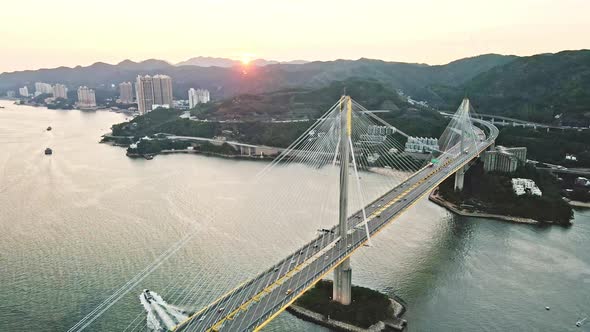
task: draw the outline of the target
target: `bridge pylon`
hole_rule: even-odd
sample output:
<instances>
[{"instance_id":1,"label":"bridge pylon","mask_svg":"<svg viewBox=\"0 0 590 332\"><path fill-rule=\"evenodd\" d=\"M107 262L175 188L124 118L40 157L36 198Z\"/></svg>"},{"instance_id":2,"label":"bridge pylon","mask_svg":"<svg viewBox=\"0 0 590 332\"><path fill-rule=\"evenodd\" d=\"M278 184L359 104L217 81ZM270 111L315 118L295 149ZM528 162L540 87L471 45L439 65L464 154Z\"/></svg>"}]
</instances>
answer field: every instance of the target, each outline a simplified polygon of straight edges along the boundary
<instances>
[{"instance_id":1,"label":"bridge pylon","mask_svg":"<svg viewBox=\"0 0 590 332\"><path fill-rule=\"evenodd\" d=\"M340 141L339 145L340 151L340 172L339 217L339 224L338 228L339 232L340 240L337 245L347 247L348 245L347 241L348 227L347 220L348 216L347 212L348 196L348 178L350 158L349 141L352 129L352 99L348 96L343 96L340 101ZM345 305L349 305L351 301L352 270L350 264L350 258L346 258L334 271L333 296L333 300Z\"/></svg>"}]
</instances>

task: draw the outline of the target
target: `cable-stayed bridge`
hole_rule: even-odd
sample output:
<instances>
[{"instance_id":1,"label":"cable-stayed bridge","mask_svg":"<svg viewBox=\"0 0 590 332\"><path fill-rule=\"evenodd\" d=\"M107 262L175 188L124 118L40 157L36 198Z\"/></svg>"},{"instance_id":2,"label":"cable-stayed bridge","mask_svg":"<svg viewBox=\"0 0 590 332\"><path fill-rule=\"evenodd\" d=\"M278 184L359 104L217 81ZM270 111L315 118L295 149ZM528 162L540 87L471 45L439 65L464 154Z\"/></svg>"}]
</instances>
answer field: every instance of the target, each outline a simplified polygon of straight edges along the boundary
<instances>
[{"instance_id":1,"label":"cable-stayed bridge","mask_svg":"<svg viewBox=\"0 0 590 332\"><path fill-rule=\"evenodd\" d=\"M439 141L439 150L435 151L436 158L390 190L351 215L340 210L341 222L330 229L323 230L321 234L255 277L230 291L177 326L175 331L256 331L269 322L324 276L335 269L335 286L334 299L343 303L350 302L350 264L348 259L356 250L370 243L370 239L445 179L457 172L456 188L461 189L465 166L493 144L498 134L498 128L485 121L471 118L469 101L465 99ZM344 97L297 141L271 164L270 168L288 158L304 163L314 158L324 158L323 164L338 163L347 174L350 168L356 177L363 164L360 160L370 153L392 151L398 158L391 157L390 163L396 168L409 170L418 163L415 159L401 153L399 144L391 144L381 148L375 147L385 143L376 142L360 143L364 139L369 126L391 126L393 132L406 136L403 132L379 119L348 97ZM319 145L308 142L310 136L324 133L325 144ZM341 172L340 183L341 193L348 190L346 176ZM348 166L348 155L350 156L352 167Z\"/></svg>"},{"instance_id":2,"label":"cable-stayed bridge","mask_svg":"<svg viewBox=\"0 0 590 332\"><path fill-rule=\"evenodd\" d=\"M405 151L404 141L410 136L383 120L347 96L343 97L335 104L258 175L259 180L274 172L289 169L294 165L300 165L318 174L333 176L339 179L336 198L330 190L325 196L327 200L338 198L337 214L313 209L309 211L313 218L312 223L320 228L322 215L333 226L337 215L338 223L334 226L319 229L319 234L314 238L291 242L297 244L297 249L253 277L249 274L247 281L237 286L232 278L222 279L216 266L205 268L189 278L185 284L189 289L178 296L183 307L189 307L197 290L215 284L224 284L219 289L231 289L220 296L213 290L204 293L212 296L210 302L186 318L185 311L162 309L168 305L161 301L150 306L155 299L141 298L150 315L165 315L161 320L169 331L258 331L284 310L308 289L330 272L334 270L334 300L346 305L351 302L352 270L349 257L363 246L371 246L371 239L441 182L455 173L455 189L462 190L463 176L468 165L494 142L499 130L491 123L471 116L472 110L468 99L464 99L437 143L419 147L424 154ZM142 271L107 298L68 331L80 331L86 328L131 290L141 285L145 278L190 241L198 227L194 227L189 232ZM289 197L288 204L303 201L309 186L302 186L302 191L289 187L284 194ZM371 174L379 174L379 183L361 182L361 176L371 178ZM133 321L124 331L134 331L139 325ZM215 260L225 260L225 255L215 253ZM378 191L368 190L367 186L380 186ZM253 236L236 230L236 236ZM270 207L273 196L262 204ZM275 222L273 226L281 227L280 222ZM316 186L313 176L309 181ZM276 215L272 221L279 221Z\"/></svg>"}]
</instances>

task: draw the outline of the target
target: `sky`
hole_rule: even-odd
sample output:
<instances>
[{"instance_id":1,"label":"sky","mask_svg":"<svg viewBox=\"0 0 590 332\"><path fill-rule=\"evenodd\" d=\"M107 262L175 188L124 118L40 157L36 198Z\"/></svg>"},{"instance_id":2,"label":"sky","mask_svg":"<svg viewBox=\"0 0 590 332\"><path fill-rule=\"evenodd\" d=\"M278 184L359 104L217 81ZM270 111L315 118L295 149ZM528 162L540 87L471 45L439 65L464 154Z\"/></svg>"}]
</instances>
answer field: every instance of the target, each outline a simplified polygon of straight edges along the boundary
<instances>
[{"instance_id":1,"label":"sky","mask_svg":"<svg viewBox=\"0 0 590 332\"><path fill-rule=\"evenodd\" d=\"M240 59L246 54L252 57L285 61L298 59L321 60L371 58L395 61L442 64L461 58L488 53L527 55L565 50L590 48L590 0L580 0L315 0L103 0L97 1L69 0L19 0L3 2L0 12L0 72L65 66L88 65L98 61L116 63L126 59L137 61L154 58L176 63L197 56L210 56Z\"/></svg>"}]
</instances>

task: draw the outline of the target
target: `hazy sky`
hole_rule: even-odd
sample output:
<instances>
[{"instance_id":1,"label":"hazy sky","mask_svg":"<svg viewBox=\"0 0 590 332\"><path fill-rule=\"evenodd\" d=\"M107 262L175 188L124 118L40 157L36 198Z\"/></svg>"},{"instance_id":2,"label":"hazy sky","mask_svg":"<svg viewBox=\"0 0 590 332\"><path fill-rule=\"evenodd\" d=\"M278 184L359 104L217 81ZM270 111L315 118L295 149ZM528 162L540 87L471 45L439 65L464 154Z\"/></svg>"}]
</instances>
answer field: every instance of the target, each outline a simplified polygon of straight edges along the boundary
<instances>
[{"instance_id":1,"label":"hazy sky","mask_svg":"<svg viewBox=\"0 0 590 332\"><path fill-rule=\"evenodd\" d=\"M590 48L590 0L403 0L99 0L15 0L2 2L0 15L0 72L61 66L87 65L97 61L115 63L128 58L136 61L154 57L175 63L198 55L238 58L245 53L268 59L286 60L297 59L320 60L369 58L435 64L446 63L458 58L486 53L527 55L571 49Z\"/></svg>"}]
</instances>

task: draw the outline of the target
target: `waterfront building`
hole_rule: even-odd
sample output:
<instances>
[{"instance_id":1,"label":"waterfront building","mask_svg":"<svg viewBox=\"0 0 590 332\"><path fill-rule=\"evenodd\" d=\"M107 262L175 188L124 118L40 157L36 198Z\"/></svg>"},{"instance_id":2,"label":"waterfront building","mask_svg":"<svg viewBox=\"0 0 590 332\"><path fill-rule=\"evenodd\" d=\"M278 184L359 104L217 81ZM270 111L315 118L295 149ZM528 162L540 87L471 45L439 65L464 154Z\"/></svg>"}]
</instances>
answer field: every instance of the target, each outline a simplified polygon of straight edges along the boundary
<instances>
[{"instance_id":1,"label":"waterfront building","mask_svg":"<svg viewBox=\"0 0 590 332\"><path fill-rule=\"evenodd\" d=\"M189 107L192 108L201 103L206 103L210 101L210 93L208 90L204 89L196 89L192 88L188 90L189 103Z\"/></svg>"},{"instance_id":2,"label":"waterfront building","mask_svg":"<svg viewBox=\"0 0 590 332\"><path fill-rule=\"evenodd\" d=\"M80 86L77 91L78 101L78 107L83 108L89 108L96 107L96 101L95 94L94 90L91 89L85 86Z\"/></svg>"},{"instance_id":3,"label":"waterfront building","mask_svg":"<svg viewBox=\"0 0 590 332\"><path fill-rule=\"evenodd\" d=\"M53 94L53 88L50 84L41 82L36 82L35 85L35 96L37 96L43 94Z\"/></svg>"},{"instance_id":4,"label":"waterfront building","mask_svg":"<svg viewBox=\"0 0 590 332\"><path fill-rule=\"evenodd\" d=\"M407 140L405 146L405 152L420 153L430 153L439 150L438 142L438 138L420 137L414 137L410 136Z\"/></svg>"},{"instance_id":5,"label":"waterfront building","mask_svg":"<svg viewBox=\"0 0 590 332\"><path fill-rule=\"evenodd\" d=\"M508 172L508 173L516 171L519 165L526 163L526 147L518 147L508 148L501 146L496 146L494 150L484 152L483 156L484 168L485 172L490 172L494 171L501 172Z\"/></svg>"},{"instance_id":6,"label":"waterfront building","mask_svg":"<svg viewBox=\"0 0 590 332\"><path fill-rule=\"evenodd\" d=\"M23 86L25 87L19 88L19 95L24 97L28 97L29 95L28 89L27 86Z\"/></svg>"},{"instance_id":7,"label":"waterfront building","mask_svg":"<svg viewBox=\"0 0 590 332\"><path fill-rule=\"evenodd\" d=\"M136 80L136 97L138 108L140 114L144 114L151 111L154 101L153 83L152 78L148 75L143 76L139 75Z\"/></svg>"},{"instance_id":8,"label":"waterfront building","mask_svg":"<svg viewBox=\"0 0 590 332\"><path fill-rule=\"evenodd\" d=\"M153 91L154 99L153 104L158 105L158 107L171 108L173 105L173 98L172 81L170 77L166 75L156 75L152 77L153 85Z\"/></svg>"},{"instance_id":9,"label":"waterfront building","mask_svg":"<svg viewBox=\"0 0 590 332\"><path fill-rule=\"evenodd\" d=\"M55 84L53 87L53 97L56 98L60 98L67 99L67 94L68 90L66 86L62 84Z\"/></svg>"},{"instance_id":10,"label":"waterfront building","mask_svg":"<svg viewBox=\"0 0 590 332\"><path fill-rule=\"evenodd\" d=\"M370 125L368 128L368 134L373 135L387 135L394 134L396 131L395 127L387 126Z\"/></svg>"},{"instance_id":11,"label":"waterfront building","mask_svg":"<svg viewBox=\"0 0 590 332\"><path fill-rule=\"evenodd\" d=\"M133 102L133 88L131 82L123 82L119 84L119 93L120 91L119 98L121 103L124 104L132 104Z\"/></svg>"},{"instance_id":12,"label":"waterfront building","mask_svg":"<svg viewBox=\"0 0 590 332\"><path fill-rule=\"evenodd\" d=\"M513 189L516 195L520 196L528 193L529 194L537 196L542 196L542 191L539 189L534 181L530 179L518 178L512 178L511 181Z\"/></svg>"},{"instance_id":13,"label":"waterfront building","mask_svg":"<svg viewBox=\"0 0 590 332\"><path fill-rule=\"evenodd\" d=\"M142 76L141 75L137 77L136 84L136 97L140 114L144 114L158 107L171 108L173 105L173 98L172 81L170 77L165 75L156 75L152 77L148 75Z\"/></svg>"}]
</instances>

